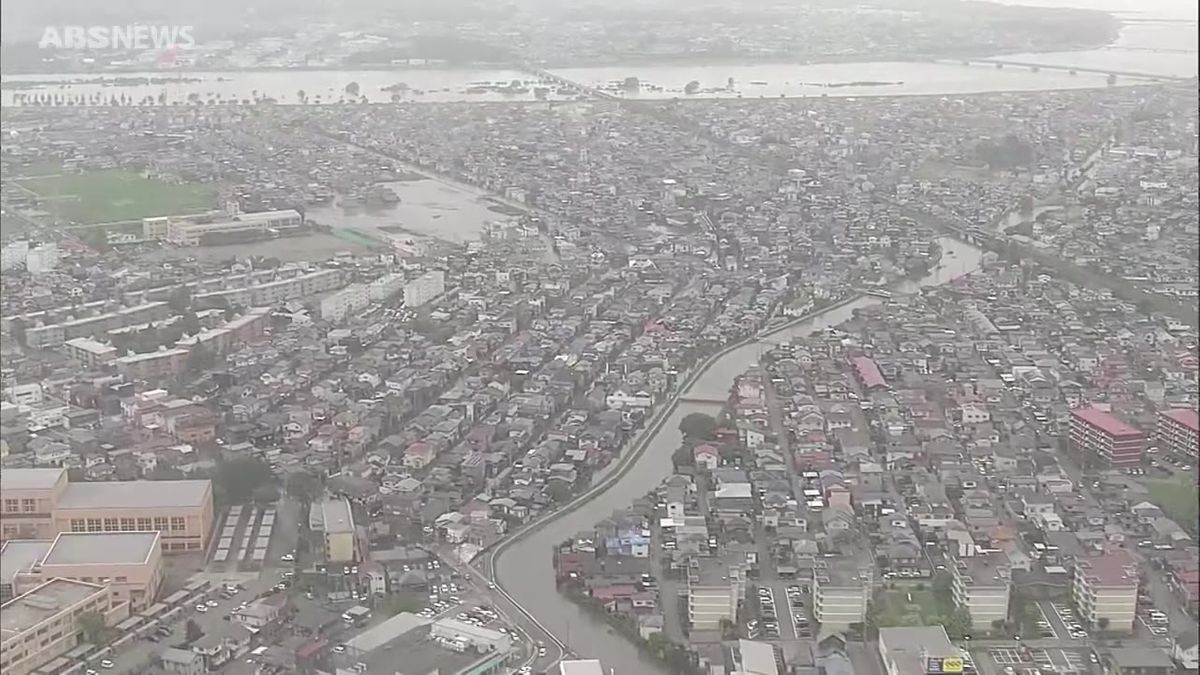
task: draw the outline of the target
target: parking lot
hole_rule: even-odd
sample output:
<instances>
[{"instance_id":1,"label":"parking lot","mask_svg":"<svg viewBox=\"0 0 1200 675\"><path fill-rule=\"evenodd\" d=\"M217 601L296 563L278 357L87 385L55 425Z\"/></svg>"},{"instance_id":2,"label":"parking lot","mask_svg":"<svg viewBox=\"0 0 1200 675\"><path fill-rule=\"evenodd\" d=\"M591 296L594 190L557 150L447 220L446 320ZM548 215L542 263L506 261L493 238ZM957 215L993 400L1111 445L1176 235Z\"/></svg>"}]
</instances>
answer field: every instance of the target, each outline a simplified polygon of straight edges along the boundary
<instances>
[{"instance_id":1,"label":"parking lot","mask_svg":"<svg viewBox=\"0 0 1200 675\"><path fill-rule=\"evenodd\" d=\"M991 647L986 652L996 667L990 670L1011 675L1032 675L1037 672L1051 672L1063 675L1081 675L1092 672L1092 668L1099 668L1098 659L1090 649L1066 649L1028 648L1020 646L1012 647Z\"/></svg>"}]
</instances>

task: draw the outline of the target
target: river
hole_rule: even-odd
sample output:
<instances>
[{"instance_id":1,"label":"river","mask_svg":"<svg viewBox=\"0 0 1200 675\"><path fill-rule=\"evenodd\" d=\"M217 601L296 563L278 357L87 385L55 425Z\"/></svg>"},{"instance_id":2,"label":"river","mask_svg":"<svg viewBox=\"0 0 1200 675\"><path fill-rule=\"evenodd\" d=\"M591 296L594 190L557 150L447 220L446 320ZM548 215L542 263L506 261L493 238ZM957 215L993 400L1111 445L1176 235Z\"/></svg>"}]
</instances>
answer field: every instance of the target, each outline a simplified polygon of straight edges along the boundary
<instances>
[{"instance_id":1,"label":"river","mask_svg":"<svg viewBox=\"0 0 1200 675\"><path fill-rule=\"evenodd\" d=\"M688 82L698 81L702 92L688 98L811 96L948 95L1008 91L1029 91L1107 87L1104 73L1081 73L1073 76L1063 71L1004 68L948 62L880 62L803 64L773 62L755 63L652 64L556 69L554 73L585 85L602 87L631 76L662 89L638 91L637 98L681 98ZM535 100L536 77L516 70L404 69L389 71L260 71L171 73L164 71L105 75L110 78L155 78L154 84L103 84L95 81L98 75L5 75L4 82L55 82L30 89L4 89L0 105L14 105L14 96L36 93L102 98L124 95L136 104L162 97L168 104L183 104L193 94L206 101L232 102L266 96L284 104L299 104L299 90L305 91L308 104L335 103L344 98L346 85L357 82L360 95L375 103L389 102L393 93L383 89L402 82L410 88L398 94L402 100L416 102L493 101L526 102ZM1191 77L1197 75L1196 1L1151 0L1145 9L1117 12L1126 22L1117 40L1106 48L1071 52L997 55L1010 61L1114 70L1174 77ZM1111 11L1123 0L1029 0L1034 3L1077 6ZM525 83L526 91L468 93L472 83L508 83L515 80ZM552 91L547 97L553 101L571 98ZM1123 76L1118 83L1135 85L1140 80ZM199 81L170 80L175 76Z\"/></svg>"},{"instance_id":2,"label":"river","mask_svg":"<svg viewBox=\"0 0 1200 675\"><path fill-rule=\"evenodd\" d=\"M586 614L555 590L552 551L556 545L582 531L588 530L615 510L624 508L657 486L671 471L671 456L680 441L678 424L690 412L712 412L711 406L680 403L652 438L631 469L614 485L583 506L519 540L499 554L495 562L496 577L505 591L584 658L600 658L606 668L622 674L661 672L653 663L643 658L632 643L609 631L606 625ZM734 379L758 360L762 345L757 343L737 348L722 356L687 389L684 397L724 399ZM942 239L942 265L922 280L901 285L898 290L903 292L946 283L977 268L983 252L956 240ZM772 335L771 340L784 340L840 324L850 318L854 310L878 303L878 299L865 297L817 316Z\"/></svg>"}]
</instances>

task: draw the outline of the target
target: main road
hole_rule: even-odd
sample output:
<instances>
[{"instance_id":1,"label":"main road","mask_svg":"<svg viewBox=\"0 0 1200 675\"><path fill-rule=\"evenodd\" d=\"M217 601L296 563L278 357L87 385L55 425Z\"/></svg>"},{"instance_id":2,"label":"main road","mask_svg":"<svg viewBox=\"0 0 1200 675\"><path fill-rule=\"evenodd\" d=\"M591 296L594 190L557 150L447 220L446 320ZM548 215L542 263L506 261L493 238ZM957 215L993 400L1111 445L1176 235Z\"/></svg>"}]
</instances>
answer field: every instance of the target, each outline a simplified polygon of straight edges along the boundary
<instances>
[{"instance_id":1,"label":"main road","mask_svg":"<svg viewBox=\"0 0 1200 675\"><path fill-rule=\"evenodd\" d=\"M553 641L563 643L579 657L600 659L607 670L612 669L620 675L639 675L666 671L641 655L634 644L615 633L603 622L587 614L556 590L552 558L553 548L578 533L592 529L594 524L654 489L672 471L671 456L680 441L678 426L683 417L695 411L712 413L712 405L681 403L678 398L725 399L733 380L757 361L764 346L754 340L722 353L684 387L666 409L661 423L652 423L630 451L614 466L611 486L604 477L598 477L598 488L546 519L509 539L483 557L501 591L528 617L542 626ZM939 241L944 251L941 265L919 281L905 283L896 288L899 293L942 284L977 268L983 252L954 239L944 238ZM877 298L863 297L762 336L776 342L838 325L851 317L854 310L882 302Z\"/></svg>"}]
</instances>

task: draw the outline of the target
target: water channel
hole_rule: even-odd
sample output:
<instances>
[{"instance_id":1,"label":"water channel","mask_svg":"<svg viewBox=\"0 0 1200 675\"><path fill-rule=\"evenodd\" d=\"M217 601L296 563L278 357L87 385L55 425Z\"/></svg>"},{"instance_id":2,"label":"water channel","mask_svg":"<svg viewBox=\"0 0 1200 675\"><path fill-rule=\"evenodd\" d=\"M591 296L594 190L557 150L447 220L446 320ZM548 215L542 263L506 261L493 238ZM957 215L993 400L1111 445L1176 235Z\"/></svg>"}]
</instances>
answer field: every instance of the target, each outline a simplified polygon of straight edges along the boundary
<instances>
[{"instance_id":1,"label":"water channel","mask_svg":"<svg viewBox=\"0 0 1200 675\"><path fill-rule=\"evenodd\" d=\"M642 656L631 642L610 631L606 625L586 614L556 591L552 561L552 548L577 533L588 530L615 510L624 508L657 486L671 471L671 456L680 441L678 426L684 415L699 411L711 413L713 408L699 404L680 404L652 438L631 469L617 483L580 508L515 542L496 558L496 575L505 591L581 656L601 659L606 669L633 674L664 672ZM684 397L724 399L734 379L749 368L770 345L757 343L740 347L722 356L685 391ZM898 292L911 292L919 288L944 284L977 268L982 255L980 250L956 240L942 238L943 256L941 265L925 278L898 286ZM879 303L878 299L866 297L821 314L770 336L770 341L781 341L837 325L849 319L856 309Z\"/></svg>"}]
</instances>

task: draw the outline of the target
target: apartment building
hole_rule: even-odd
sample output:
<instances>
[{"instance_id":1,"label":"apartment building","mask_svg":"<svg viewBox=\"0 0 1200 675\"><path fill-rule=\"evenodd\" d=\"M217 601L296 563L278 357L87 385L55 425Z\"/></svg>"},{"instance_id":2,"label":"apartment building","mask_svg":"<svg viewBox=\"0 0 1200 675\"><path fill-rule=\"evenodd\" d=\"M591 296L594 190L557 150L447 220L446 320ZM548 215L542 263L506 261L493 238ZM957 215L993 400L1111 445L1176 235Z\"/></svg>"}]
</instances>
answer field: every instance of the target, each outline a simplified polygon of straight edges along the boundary
<instances>
[{"instance_id":1,"label":"apartment building","mask_svg":"<svg viewBox=\"0 0 1200 675\"><path fill-rule=\"evenodd\" d=\"M64 342L64 351L67 356L89 368L94 368L107 365L117 358L118 350L110 344L105 343L88 337L70 339Z\"/></svg>"},{"instance_id":2,"label":"apartment building","mask_svg":"<svg viewBox=\"0 0 1200 675\"><path fill-rule=\"evenodd\" d=\"M159 532L111 532L107 533L61 533L54 540L8 541L0 549L0 569L10 597L22 594L52 579L63 578L108 586L114 602L128 602L132 611L140 611L153 603L159 592L163 579L162 555Z\"/></svg>"},{"instance_id":3,"label":"apartment building","mask_svg":"<svg viewBox=\"0 0 1200 675\"><path fill-rule=\"evenodd\" d=\"M1155 437L1159 451L1181 458L1195 462L1200 454L1200 415L1195 409L1174 409L1159 412Z\"/></svg>"},{"instance_id":4,"label":"apartment building","mask_svg":"<svg viewBox=\"0 0 1200 675\"><path fill-rule=\"evenodd\" d=\"M722 621L736 621L738 604L744 594L744 572L739 565L731 565L722 560L693 557L689 564L687 582L688 615L692 631L721 630Z\"/></svg>"},{"instance_id":5,"label":"apartment building","mask_svg":"<svg viewBox=\"0 0 1200 675\"><path fill-rule=\"evenodd\" d=\"M1142 432L1108 413L1095 408L1079 408L1071 411L1069 434L1071 448L1087 461L1094 461L1108 467L1123 467L1136 466L1142 462L1145 445L1145 437Z\"/></svg>"},{"instance_id":6,"label":"apartment building","mask_svg":"<svg viewBox=\"0 0 1200 675\"><path fill-rule=\"evenodd\" d=\"M213 499L211 482L207 480L95 482L68 482L66 468L49 469L8 469L0 473L0 490L2 494L0 518L4 540L23 538L52 539L61 532L136 532L159 531L161 548L166 553L205 550L212 534L213 522Z\"/></svg>"},{"instance_id":7,"label":"apartment building","mask_svg":"<svg viewBox=\"0 0 1200 675\"><path fill-rule=\"evenodd\" d=\"M322 299L319 306L320 315L323 320L331 322L342 322L350 315L364 309L370 305L370 294L368 286L364 284L353 284Z\"/></svg>"},{"instance_id":8,"label":"apartment building","mask_svg":"<svg viewBox=\"0 0 1200 675\"><path fill-rule=\"evenodd\" d=\"M0 606L0 614L3 618L0 630L0 671L8 675L28 675L35 672L39 667L76 647L81 639L79 617L89 613L98 613L111 625L124 618L113 605L107 588L101 585L66 579L53 579Z\"/></svg>"},{"instance_id":9,"label":"apartment building","mask_svg":"<svg viewBox=\"0 0 1200 675\"><path fill-rule=\"evenodd\" d=\"M1134 630L1139 582L1138 568L1135 560L1127 550L1120 548L1112 548L1100 555L1080 558L1076 564L1072 585L1072 598L1083 619L1096 628L1103 626L1106 631L1129 632Z\"/></svg>"},{"instance_id":10,"label":"apartment building","mask_svg":"<svg viewBox=\"0 0 1200 675\"><path fill-rule=\"evenodd\" d=\"M313 504L310 508L310 530L323 532L325 559L330 562L353 562L357 560L356 531L351 506L346 498L329 498Z\"/></svg>"},{"instance_id":11,"label":"apartment building","mask_svg":"<svg viewBox=\"0 0 1200 675\"><path fill-rule=\"evenodd\" d=\"M956 605L967 610L971 617L973 628L977 630L991 630L995 621L1007 621L1011 591L1011 572L1007 557L1001 552L991 552L953 559L952 573L953 577L952 592Z\"/></svg>"},{"instance_id":12,"label":"apartment building","mask_svg":"<svg viewBox=\"0 0 1200 675\"><path fill-rule=\"evenodd\" d=\"M854 557L837 559L814 559L812 596L814 617L824 627L830 627L834 630L844 630L852 624L860 624L864 621L874 582L873 565Z\"/></svg>"},{"instance_id":13,"label":"apartment building","mask_svg":"<svg viewBox=\"0 0 1200 675\"><path fill-rule=\"evenodd\" d=\"M263 283L199 293L194 297L198 300L215 300L221 297L232 305L249 306L273 306L283 302L315 295L336 289L343 285L343 276L339 270L319 270Z\"/></svg>"},{"instance_id":14,"label":"apartment building","mask_svg":"<svg viewBox=\"0 0 1200 675\"><path fill-rule=\"evenodd\" d=\"M410 308L420 307L445 292L445 273L440 270L432 270L421 275L404 286L404 305Z\"/></svg>"},{"instance_id":15,"label":"apartment building","mask_svg":"<svg viewBox=\"0 0 1200 675\"><path fill-rule=\"evenodd\" d=\"M173 348L139 354L135 354L117 358L114 362L119 373L133 379L149 379L174 376L186 370L189 350L181 348Z\"/></svg>"},{"instance_id":16,"label":"apartment building","mask_svg":"<svg viewBox=\"0 0 1200 675\"><path fill-rule=\"evenodd\" d=\"M116 310L54 322L40 321L34 325L29 319L25 329L25 340L28 347L41 349L57 347L69 340L106 334L110 330L136 324L158 321L166 318L171 313L167 302L149 302ZM54 316L63 317L65 313L61 312Z\"/></svg>"},{"instance_id":17,"label":"apartment building","mask_svg":"<svg viewBox=\"0 0 1200 675\"><path fill-rule=\"evenodd\" d=\"M388 274L373 281L368 284L368 293L369 297L372 302L382 302L401 291L407 283L403 274Z\"/></svg>"}]
</instances>

